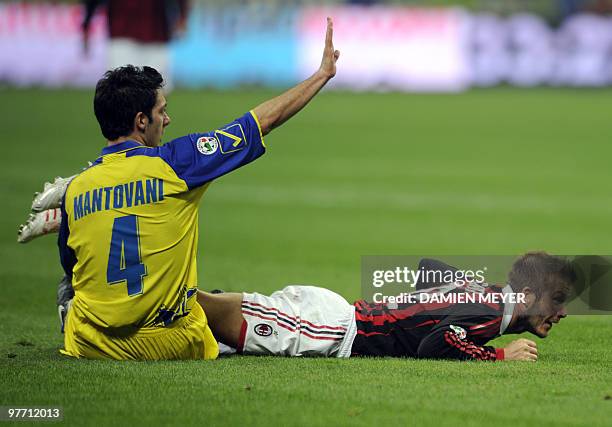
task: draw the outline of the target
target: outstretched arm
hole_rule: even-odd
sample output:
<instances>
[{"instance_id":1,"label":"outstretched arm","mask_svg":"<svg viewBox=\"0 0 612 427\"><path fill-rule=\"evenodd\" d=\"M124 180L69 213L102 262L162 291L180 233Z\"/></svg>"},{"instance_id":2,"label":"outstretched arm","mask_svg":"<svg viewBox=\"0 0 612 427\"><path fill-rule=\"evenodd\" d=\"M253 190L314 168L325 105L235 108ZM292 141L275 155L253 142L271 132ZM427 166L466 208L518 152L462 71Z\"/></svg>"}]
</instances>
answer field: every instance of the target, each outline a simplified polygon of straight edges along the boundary
<instances>
[{"instance_id":1,"label":"outstretched arm","mask_svg":"<svg viewBox=\"0 0 612 427\"><path fill-rule=\"evenodd\" d=\"M273 129L279 126L289 119L303 108L336 73L336 62L339 57L340 52L334 49L333 42L333 24L332 19L328 17L324 52L320 68L309 78L277 97L265 102L253 109L253 110L259 121L263 135L267 134Z\"/></svg>"}]
</instances>

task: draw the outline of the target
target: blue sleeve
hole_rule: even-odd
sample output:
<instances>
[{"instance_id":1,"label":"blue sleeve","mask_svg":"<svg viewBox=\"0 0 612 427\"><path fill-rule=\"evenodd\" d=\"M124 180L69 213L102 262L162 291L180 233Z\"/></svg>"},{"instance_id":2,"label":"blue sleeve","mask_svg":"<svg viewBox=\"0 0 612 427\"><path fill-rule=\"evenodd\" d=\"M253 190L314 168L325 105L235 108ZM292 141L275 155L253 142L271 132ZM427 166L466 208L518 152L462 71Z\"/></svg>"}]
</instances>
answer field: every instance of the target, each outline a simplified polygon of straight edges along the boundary
<instances>
[{"instance_id":1,"label":"blue sleeve","mask_svg":"<svg viewBox=\"0 0 612 427\"><path fill-rule=\"evenodd\" d=\"M253 112L249 112L231 123L212 132L191 134L174 140L159 147L159 154L173 169L178 176L186 182L187 186L191 189L202 185L243 166L255 160L265 152L265 147L258 120Z\"/></svg>"},{"instance_id":2,"label":"blue sleeve","mask_svg":"<svg viewBox=\"0 0 612 427\"><path fill-rule=\"evenodd\" d=\"M63 196L61 206L61 221L58 240L58 244L61 264L65 272L69 279L72 279L73 268L76 264L77 260L75 253L68 245L69 230L67 214L65 208L65 195Z\"/></svg>"}]
</instances>

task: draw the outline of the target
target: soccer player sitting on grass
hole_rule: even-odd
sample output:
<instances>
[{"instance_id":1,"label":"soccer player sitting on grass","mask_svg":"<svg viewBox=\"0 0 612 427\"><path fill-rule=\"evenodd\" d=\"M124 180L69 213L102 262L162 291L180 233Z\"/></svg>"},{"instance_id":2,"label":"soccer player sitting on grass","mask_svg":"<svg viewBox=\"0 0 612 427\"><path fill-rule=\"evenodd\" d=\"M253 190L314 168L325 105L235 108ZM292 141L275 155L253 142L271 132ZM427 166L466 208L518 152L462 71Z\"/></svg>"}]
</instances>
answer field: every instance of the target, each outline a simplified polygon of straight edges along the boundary
<instances>
[{"instance_id":1,"label":"soccer player sitting on grass","mask_svg":"<svg viewBox=\"0 0 612 427\"><path fill-rule=\"evenodd\" d=\"M66 318L63 353L76 357L126 359L210 359L218 356L218 345L209 328L205 314L196 300L197 284L196 253L198 245L198 203L212 181L256 159L264 153L263 136L301 110L335 74L339 52L334 49L332 39L332 23L329 17L321 66L310 78L279 96L263 103L236 120L212 132L189 134L160 146L160 140L165 127L170 123L162 88L163 78L154 68L126 66L107 72L97 84L94 99L94 110L107 144L100 156L91 166L69 181L56 181L42 195L66 191L60 210L43 213L48 225L60 226L58 243L67 283L72 283L75 294ZM26 241L35 233L35 221L30 221L20 232L20 241Z\"/></svg>"}]
</instances>

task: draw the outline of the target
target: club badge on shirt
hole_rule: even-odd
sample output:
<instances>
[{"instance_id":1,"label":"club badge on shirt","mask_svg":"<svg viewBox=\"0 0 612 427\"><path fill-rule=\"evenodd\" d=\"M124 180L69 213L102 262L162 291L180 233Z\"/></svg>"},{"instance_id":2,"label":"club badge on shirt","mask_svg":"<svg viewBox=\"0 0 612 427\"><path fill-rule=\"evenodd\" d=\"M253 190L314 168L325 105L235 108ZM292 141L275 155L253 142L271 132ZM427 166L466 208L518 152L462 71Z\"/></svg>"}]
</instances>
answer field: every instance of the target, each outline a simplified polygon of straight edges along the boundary
<instances>
[{"instance_id":1,"label":"club badge on shirt","mask_svg":"<svg viewBox=\"0 0 612 427\"><path fill-rule=\"evenodd\" d=\"M197 141L197 148L200 153L204 155L210 155L214 154L217 150L219 145L216 138L207 136L202 136Z\"/></svg>"},{"instance_id":2,"label":"club badge on shirt","mask_svg":"<svg viewBox=\"0 0 612 427\"><path fill-rule=\"evenodd\" d=\"M254 332L258 335L265 337L272 335L273 331L272 327L266 324L260 323L261 324L257 324L254 328Z\"/></svg>"}]
</instances>

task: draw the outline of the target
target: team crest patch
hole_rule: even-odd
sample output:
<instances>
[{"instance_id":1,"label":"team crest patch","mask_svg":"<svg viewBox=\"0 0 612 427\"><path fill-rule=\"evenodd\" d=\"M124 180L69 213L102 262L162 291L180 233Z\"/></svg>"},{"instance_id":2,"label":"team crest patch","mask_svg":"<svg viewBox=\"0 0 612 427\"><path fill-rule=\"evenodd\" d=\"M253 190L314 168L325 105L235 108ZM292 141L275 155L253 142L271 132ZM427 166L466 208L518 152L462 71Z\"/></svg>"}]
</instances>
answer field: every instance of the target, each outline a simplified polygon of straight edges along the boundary
<instances>
[{"instance_id":1,"label":"team crest patch","mask_svg":"<svg viewBox=\"0 0 612 427\"><path fill-rule=\"evenodd\" d=\"M241 150L247 146L247 140L243 129L240 123L235 123L223 129L216 130L214 134L219 143L220 151L224 154L226 154Z\"/></svg>"},{"instance_id":2,"label":"team crest patch","mask_svg":"<svg viewBox=\"0 0 612 427\"><path fill-rule=\"evenodd\" d=\"M265 337L269 336L271 335L273 331L272 327L266 324L257 324L254 328L254 332L258 335Z\"/></svg>"},{"instance_id":3,"label":"team crest patch","mask_svg":"<svg viewBox=\"0 0 612 427\"><path fill-rule=\"evenodd\" d=\"M466 338L467 334L465 330L465 329L462 328L454 325L450 325L450 327L451 329L460 340L464 340Z\"/></svg>"},{"instance_id":4,"label":"team crest patch","mask_svg":"<svg viewBox=\"0 0 612 427\"><path fill-rule=\"evenodd\" d=\"M217 139L213 137L203 136L205 137L200 137L197 141L197 148L200 153L204 155L209 155L214 154L217 150L219 145Z\"/></svg>"}]
</instances>

